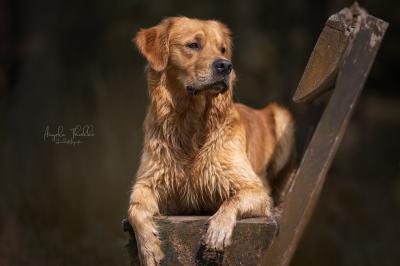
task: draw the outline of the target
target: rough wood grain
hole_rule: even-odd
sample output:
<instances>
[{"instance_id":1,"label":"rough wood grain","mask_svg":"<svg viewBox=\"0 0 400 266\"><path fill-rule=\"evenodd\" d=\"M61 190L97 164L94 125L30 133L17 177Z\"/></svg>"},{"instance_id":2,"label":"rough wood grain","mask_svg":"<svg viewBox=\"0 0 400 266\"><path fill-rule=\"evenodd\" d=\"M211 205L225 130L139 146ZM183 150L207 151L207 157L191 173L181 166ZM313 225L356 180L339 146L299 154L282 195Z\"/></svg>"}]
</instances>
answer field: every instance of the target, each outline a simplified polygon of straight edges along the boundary
<instances>
[{"instance_id":1,"label":"rough wood grain","mask_svg":"<svg viewBox=\"0 0 400 266\"><path fill-rule=\"evenodd\" d=\"M347 7L338 13L331 16L327 21L314 48L307 64L305 70L293 97L293 101L298 102L305 102L310 101L329 89L333 85L342 62L343 55L348 45L352 29L355 22L351 12Z\"/></svg>"},{"instance_id":2,"label":"rough wood grain","mask_svg":"<svg viewBox=\"0 0 400 266\"><path fill-rule=\"evenodd\" d=\"M388 25L386 22L369 15L356 4L349 10L357 23L352 30L351 42L346 50L343 60L343 64L340 68L335 88L325 110L302 159L300 166L283 204L283 210L280 221L280 233L274 240L265 257L265 265L284 266L289 265L290 261L299 242L301 236L316 204L327 174L348 124L355 105L359 97Z\"/></svg>"},{"instance_id":3,"label":"rough wood grain","mask_svg":"<svg viewBox=\"0 0 400 266\"><path fill-rule=\"evenodd\" d=\"M168 216L155 218L159 229L159 233L162 245L162 249L166 256L160 265L233 265L262 265L262 261L263 255L270 245L273 238L277 232L277 222L273 219L264 217L244 219L238 221L233 234L232 245L222 253L206 249L202 243L201 237L206 233L208 216ZM131 265L139 265L137 250L133 230L128 222L124 220L124 230L130 232L130 239L127 247L131 260Z\"/></svg>"}]
</instances>

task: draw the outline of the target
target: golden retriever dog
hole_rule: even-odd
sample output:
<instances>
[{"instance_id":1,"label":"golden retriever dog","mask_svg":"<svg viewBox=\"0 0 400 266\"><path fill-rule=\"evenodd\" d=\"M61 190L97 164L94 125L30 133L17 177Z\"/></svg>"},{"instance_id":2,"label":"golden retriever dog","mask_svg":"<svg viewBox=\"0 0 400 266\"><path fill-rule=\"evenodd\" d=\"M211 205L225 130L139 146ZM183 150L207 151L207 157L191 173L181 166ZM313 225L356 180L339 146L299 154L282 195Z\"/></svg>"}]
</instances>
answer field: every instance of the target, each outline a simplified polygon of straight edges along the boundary
<instances>
[{"instance_id":1,"label":"golden retriever dog","mask_svg":"<svg viewBox=\"0 0 400 266\"><path fill-rule=\"evenodd\" d=\"M238 219L245 217L270 216L273 203L270 195L271 189L267 177L275 175L288 163L293 145L294 120L289 112L275 103L258 110L233 102L232 91L235 81L235 74L231 60L232 48L229 29L219 21L192 19L185 17L172 17L163 20L159 25L139 31L133 41L149 63L147 67L147 78L150 103L144 123L144 146L140 164L130 197L128 217L135 233L139 248L139 254L142 265L158 265L163 257L157 230L153 217L160 214L213 214L209 220L207 233L203 237L205 245L210 249L221 250L230 245L233 230Z\"/></svg>"}]
</instances>

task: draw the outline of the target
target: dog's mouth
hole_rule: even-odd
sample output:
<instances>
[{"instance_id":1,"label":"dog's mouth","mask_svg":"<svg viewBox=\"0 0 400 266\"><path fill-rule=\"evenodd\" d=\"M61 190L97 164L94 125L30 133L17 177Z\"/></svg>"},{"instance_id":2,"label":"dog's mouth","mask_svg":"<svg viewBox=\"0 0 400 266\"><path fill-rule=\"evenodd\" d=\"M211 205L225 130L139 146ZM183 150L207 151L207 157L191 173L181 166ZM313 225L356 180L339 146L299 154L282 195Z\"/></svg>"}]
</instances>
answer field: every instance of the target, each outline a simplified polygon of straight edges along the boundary
<instances>
[{"instance_id":1,"label":"dog's mouth","mask_svg":"<svg viewBox=\"0 0 400 266\"><path fill-rule=\"evenodd\" d=\"M214 94L216 94L225 93L228 89L228 83L224 80L219 80L221 81L217 81L210 84L207 84L197 88L194 86L186 86L186 91L187 89L188 94L192 96L197 95L204 92L210 92Z\"/></svg>"}]
</instances>

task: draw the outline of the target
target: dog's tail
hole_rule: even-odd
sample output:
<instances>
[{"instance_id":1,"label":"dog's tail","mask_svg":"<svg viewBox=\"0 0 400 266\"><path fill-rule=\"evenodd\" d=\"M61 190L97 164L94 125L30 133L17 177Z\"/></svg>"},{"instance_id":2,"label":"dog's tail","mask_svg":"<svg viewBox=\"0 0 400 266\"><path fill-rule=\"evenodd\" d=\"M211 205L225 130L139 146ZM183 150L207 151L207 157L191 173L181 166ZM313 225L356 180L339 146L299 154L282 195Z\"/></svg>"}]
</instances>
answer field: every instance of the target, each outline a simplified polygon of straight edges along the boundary
<instances>
[{"instance_id":1,"label":"dog's tail","mask_svg":"<svg viewBox=\"0 0 400 266\"><path fill-rule=\"evenodd\" d=\"M276 177L281 170L287 165L293 161L294 157L294 119L290 112L285 108L275 103L273 103L265 107L265 111L267 114L268 121L271 126L271 132L275 139L276 145L271 159L268 166L268 171L270 176Z\"/></svg>"}]
</instances>

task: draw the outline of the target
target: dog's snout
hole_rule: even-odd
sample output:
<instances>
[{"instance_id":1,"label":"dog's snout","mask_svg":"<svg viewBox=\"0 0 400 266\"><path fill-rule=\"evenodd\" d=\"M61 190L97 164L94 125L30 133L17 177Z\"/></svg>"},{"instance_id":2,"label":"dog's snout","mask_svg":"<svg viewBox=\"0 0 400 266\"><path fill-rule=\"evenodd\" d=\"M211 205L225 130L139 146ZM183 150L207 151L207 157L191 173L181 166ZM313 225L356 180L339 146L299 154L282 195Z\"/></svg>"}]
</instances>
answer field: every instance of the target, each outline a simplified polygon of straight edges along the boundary
<instances>
[{"instance_id":1,"label":"dog's snout","mask_svg":"<svg viewBox=\"0 0 400 266\"><path fill-rule=\"evenodd\" d=\"M228 60L224 59L218 59L213 62L213 66L215 70L218 74L227 75L231 72L233 67L232 63Z\"/></svg>"}]
</instances>

